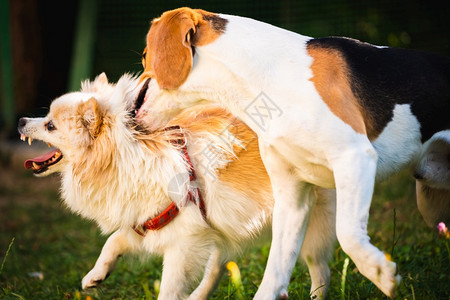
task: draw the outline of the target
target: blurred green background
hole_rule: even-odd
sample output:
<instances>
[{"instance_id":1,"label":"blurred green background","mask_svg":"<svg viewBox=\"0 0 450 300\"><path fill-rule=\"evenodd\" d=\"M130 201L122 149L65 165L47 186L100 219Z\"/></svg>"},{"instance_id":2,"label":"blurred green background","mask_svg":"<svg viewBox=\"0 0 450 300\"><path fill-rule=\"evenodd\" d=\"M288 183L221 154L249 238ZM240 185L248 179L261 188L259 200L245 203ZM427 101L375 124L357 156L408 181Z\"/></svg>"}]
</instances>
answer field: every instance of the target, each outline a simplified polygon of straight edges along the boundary
<instances>
[{"instance_id":1,"label":"blurred green background","mask_svg":"<svg viewBox=\"0 0 450 300\"><path fill-rule=\"evenodd\" d=\"M356 0L338 1L334 0L270 1L266 0L252 1L179 1L169 0L161 1L139 0L64 0L0 0L1 58L0 102L1 106L0 126L2 137L18 138L14 128L18 117L26 115L44 115L52 99L70 90L78 89L81 81L105 71L110 80L116 81L124 72L141 72L141 53L145 45L145 36L151 20L167 10L183 6L206 9L215 12L247 16L306 35L317 37L333 35L348 36L375 44L424 50L446 55L450 55L450 5L449 1L397 0Z\"/></svg>"}]
</instances>

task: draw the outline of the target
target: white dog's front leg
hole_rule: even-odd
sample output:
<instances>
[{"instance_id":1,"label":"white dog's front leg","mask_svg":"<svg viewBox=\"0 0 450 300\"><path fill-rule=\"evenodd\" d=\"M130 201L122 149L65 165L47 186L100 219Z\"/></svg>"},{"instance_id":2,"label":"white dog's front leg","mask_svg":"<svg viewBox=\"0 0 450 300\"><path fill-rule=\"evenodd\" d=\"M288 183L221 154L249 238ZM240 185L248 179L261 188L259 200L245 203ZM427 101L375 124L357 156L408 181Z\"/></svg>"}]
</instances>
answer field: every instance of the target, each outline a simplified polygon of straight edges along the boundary
<instances>
[{"instance_id":1,"label":"white dog's front leg","mask_svg":"<svg viewBox=\"0 0 450 300\"><path fill-rule=\"evenodd\" d=\"M298 182L295 174L293 174L291 165L283 160L275 150L262 147L262 157L271 181L275 200L272 225L273 234L271 247L267 264L262 282L255 296L255 299L268 299L287 298L287 291L290 278L301 248L306 232L310 211L315 199L312 185Z\"/></svg>"},{"instance_id":2,"label":"white dog's front leg","mask_svg":"<svg viewBox=\"0 0 450 300\"><path fill-rule=\"evenodd\" d=\"M333 162L333 167L336 185L337 195L337 204L336 227L338 240L342 248L352 259L361 273L369 279L383 292L389 297L393 297L395 288L400 280L400 276L396 276L396 264L388 259L385 254L370 243L370 239L367 233L367 228L369 213L375 180L377 161L377 156L375 151L369 144L365 148L357 149L340 154L338 158Z\"/></svg>"},{"instance_id":3,"label":"white dog's front leg","mask_svg":"<svg viewBox=\"0 0 450 300\"><path fill-rule=\"evenodd\" d=\"M129 250L130 246L129 242L125 233L120 230L118 230L111 235L107 240L105 244L102 249L101 253L95 264L94 268L82 279L82 288L84 289L96 286L106 279L109 274L114 270L118 258Z\"/></svg>"}]
</instances>

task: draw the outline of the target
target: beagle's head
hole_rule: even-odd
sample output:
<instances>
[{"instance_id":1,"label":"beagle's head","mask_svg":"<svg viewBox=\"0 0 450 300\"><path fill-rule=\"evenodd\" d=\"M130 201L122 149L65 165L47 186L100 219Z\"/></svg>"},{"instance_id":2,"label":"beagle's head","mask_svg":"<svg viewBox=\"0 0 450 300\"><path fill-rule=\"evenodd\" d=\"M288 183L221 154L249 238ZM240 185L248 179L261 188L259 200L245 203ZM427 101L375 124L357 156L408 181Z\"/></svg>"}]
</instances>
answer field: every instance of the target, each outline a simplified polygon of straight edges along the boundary
<instances>
[{"instance_id":1,"label":"beagle's head","mask_svg":"<svg viewBox=\"0 0 450 300\"><path fill-rule=\"evenodd\" d=\"M225 31L227 20L216 14L202 10L183 7L163 13L161 17L153 20L149 31L146 40L147 45L143 53L142 63L144 68L144 72L141 76L141 81L151 78L155 79L161 89L176 89L185 82L191 70L193 62L193 57L195 53L195 47L209 44L213 42Z\"/></svg>"}]
</instances>

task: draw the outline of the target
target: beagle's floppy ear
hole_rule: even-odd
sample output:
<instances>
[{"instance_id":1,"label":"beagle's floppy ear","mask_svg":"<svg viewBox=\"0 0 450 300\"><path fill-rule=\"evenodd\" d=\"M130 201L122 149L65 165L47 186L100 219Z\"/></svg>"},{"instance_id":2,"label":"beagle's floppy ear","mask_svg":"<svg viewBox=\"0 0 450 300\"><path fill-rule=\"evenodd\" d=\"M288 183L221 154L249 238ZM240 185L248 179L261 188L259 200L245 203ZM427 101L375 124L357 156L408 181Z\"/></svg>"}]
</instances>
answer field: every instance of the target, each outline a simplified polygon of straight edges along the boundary
<instances>
[{"instance_id":1,"label":"beagle's floppy ear","mask_svg":"<svg viewBox=\"0 0 450 300\"><path fill-rule=\"evenodd\" d=\"M193 51L191 43L191 38L196 32L196 27L197 19L195 14L186 13L185 11L177 11L171 16L164 15L160 19L154 20L151 28L147 37L147 54L146 69L151 69L160 88L165 89L174 89L183 84L191 71L193 59Z\"/></svg>"},{"instance_id":2,"label":"beagle's floppy ear","mask_svg":"<svg viewBox=\"0 0 450 300\"><path fill-rule=\"evenodd\" d=\"M80 104L77 111L80 118L81 123L88 131L92 139L95 139L101 132L103 124L103 119L99 107L97 100L93 97L87 101Z\"/></svg>"},{"instance_id":3,"label":"beagle's floppy ear","mask_svg":"<svg viewBox=\"0 0 450 300\"><path fill-rule=\"evenodd\" d=\"M201 10L184 7L166 12L159 18L152 21L152 25L147 36L147 46L144 51L143 58L144 73L141 76L141 81L148 77L155 77L160 88L165 89L175 89L182 85L186 80L191 70L193 63L193 58L194 46L202 46L213 42L226 31L227 20L216 14Z\"/></svg>"}]
</instances>

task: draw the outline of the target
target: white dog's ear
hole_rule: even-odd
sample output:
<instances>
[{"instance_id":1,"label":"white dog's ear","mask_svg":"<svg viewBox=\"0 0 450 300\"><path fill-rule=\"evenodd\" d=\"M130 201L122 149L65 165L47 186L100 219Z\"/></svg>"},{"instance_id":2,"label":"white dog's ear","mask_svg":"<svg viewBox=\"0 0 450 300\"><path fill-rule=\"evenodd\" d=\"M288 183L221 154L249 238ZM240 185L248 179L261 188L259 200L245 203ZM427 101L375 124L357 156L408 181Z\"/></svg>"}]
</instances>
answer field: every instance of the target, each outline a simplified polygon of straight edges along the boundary
<instances>
[{"instance_id":1,"label":"white dog's ear","mask_svg":"<svg viewBox=\"0 0 450 300\"><path fill-rule=\"evenodd\" d=\"M98 103L96 99L92 97L88 101L81 103L78 107L78 114L80 118L81 123L88 131L92 139L94 139L101 133L103 125L103 119L99 107Z\"/></svg>"},{"instance_id":2,"label":"white dog's ear","mask_svg":"<svg viewBox=\"0 0 450 300\"><path fill-rule=\"evenodd\" d=\"M92 84L92 85L94 92L98 92L102 90L103 87L108 85L108 79L105 73L106 72L103 72L95 78Z\"/></svg>"},{"instance_id":3,"label":"white dog's ear","mask_svg":"<svg viewBox=\"0 0 450 300\"><path fill-rule=\"evenodd\" d=\"M81 91L86 92L94 92L92 93L98 92L105 88L105 86L109 85L108 79L105 73L104 72L99 75L91 82L87 80L87 81L82 82L81 87Z\"/></svg>"},{"instance_id":4,"label":"white dog's ear","mask_svg":"<svg viewBox=\"0 0 450 300\"><path fill-rule=\"evenodd\" d=\"M94 83L95 84L108 84L108 79L105 73L106 72L103 72L95 78Z\"/></svg>"}]
</instances>

